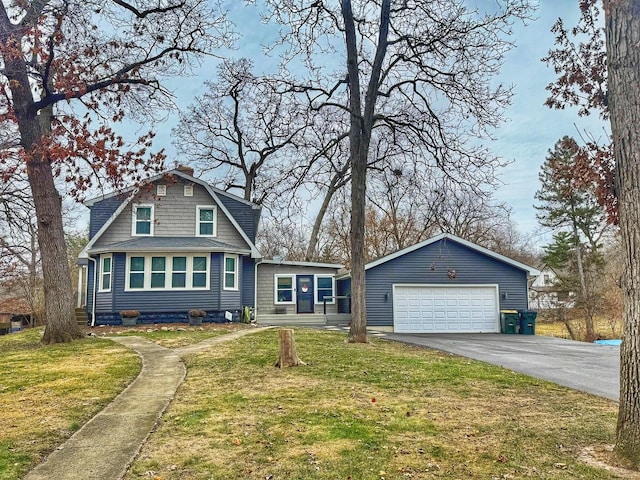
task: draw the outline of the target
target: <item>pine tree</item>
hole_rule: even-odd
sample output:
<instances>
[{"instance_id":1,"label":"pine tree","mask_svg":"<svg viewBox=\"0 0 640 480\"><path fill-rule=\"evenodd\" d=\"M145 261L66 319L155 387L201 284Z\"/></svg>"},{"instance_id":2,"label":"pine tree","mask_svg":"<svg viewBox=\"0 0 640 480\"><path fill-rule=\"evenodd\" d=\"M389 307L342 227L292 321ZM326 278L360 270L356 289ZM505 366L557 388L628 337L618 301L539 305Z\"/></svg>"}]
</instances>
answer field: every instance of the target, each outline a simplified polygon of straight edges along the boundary
<instances>
[{"instance_id":1,"label":"pine tree","mask_svg":"<svg viewBox=\"0 0 640 480\"><path fill-rule=\"evenodd\" d=\"M576 169L575 157L579 154L579 147L573 138L565 136L555 144L554 149L550 150L539 175L541 186L534 197L541 203L534 207L539 211L537 218L541 225L555 230L554 244L550 245L548 256L552 261L561 262L561 255L570 255L571 263L567 257L562 275L564 284L577 286L576 306L584 310L586 334L588 340L595 338L594 317L597 311L597 284L596 279L602 266L600 250L603 236L607 231L606 212L597 202L594 192L595 186L580 175L580 169ZM570 254L568 248L571 244Z\"/></svg>"}]
</instances>

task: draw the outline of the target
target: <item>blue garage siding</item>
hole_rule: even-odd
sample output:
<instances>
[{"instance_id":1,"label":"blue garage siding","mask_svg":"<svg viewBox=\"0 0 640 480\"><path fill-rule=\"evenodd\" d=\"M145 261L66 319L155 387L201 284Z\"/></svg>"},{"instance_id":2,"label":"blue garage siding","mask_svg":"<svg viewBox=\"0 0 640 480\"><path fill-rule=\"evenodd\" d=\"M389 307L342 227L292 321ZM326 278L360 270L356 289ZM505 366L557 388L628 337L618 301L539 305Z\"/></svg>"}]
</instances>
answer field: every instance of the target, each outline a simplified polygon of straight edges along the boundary
<instances>
[{"instance_id":1,"label":"blue garage siding","mask_svg":"<svg viewBox=\"0 0 640 480\"><path fill-rule=\"evenodd\" d=\"M447 286L478 284L498 284L500 309L526 309L528 305L527 294L527 275L525 271L490 257L449 239L443 239L366 270L366 281L367 323L372 326L391 326L393 322L393 311L392 284L436 284ZM454 272L456 278L448 278Z\"/></svg>"}]
</instances>

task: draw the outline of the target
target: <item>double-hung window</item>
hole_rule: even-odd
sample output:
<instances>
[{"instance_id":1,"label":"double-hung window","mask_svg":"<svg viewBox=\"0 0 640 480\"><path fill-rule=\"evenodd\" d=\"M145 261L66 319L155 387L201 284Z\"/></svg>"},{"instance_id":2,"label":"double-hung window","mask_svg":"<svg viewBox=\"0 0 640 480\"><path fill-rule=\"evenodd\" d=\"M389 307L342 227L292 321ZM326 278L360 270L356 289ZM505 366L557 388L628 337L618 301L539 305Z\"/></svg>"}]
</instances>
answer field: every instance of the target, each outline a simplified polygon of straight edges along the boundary
<instances>
[{"instance_id":1,"label":"double-hung window","mask_svg":"<svg viewBox=\"0 0 640 480\"><path fill-rule=\"evenodd\" d=\"M202 256L193 257L192 270L192 288L202 288L206 287L207 283L207 257Z\"/></svg>"},{"instance_id":2,"label":"double-hung window","mask_svg":"<svg viewBox=\"0 0 640 480\"><path fill-rule=\"evenodd\" d=\"M315 285L316 285L316 304L322 304L325 297L334 297L334 277L327 275L316 275ZM335 299L333 298L328 298L326 304L335 304Z\"/></svg>"},{"instance_id":3,"label":"double-hung window","mask_svg":"<svg viewBox=\"0 0 640 480\"><path fill-rule=\"evenodd\" d=\"M275 275L275 295L274 304L295 304L294 289L294 275Z\"/></svg>"},{"instance_id":4,"label":"double-hung window","mask_svg":"<svg viewBox=\"0 0 640 480\"><path fill-rule=\"evenodd\" d=\"M215 206L196 206L196 236L205 237L215 237L217 228L216 224L217 210Z\"/></svg>"},{"instance_id":5,"label":"double-hung window","mask_svg":"<svg viewBox=\"0 0 640 480\"><path fill-rule=\"evenodd\" d=\"M172 258L172 288L186 288L187 272L187 258L183 256L177 256Z\"/></svg>"},{"instance_id":6,"label":"double-hung window","mask_svg":"<svg viewBox=\"0 0 640 480\"><path fill-rule=\"evenodd\" d=\"M100 278L99 291L106 292L111 291L112 265L112 255L104 255L101 257L100 268Z\"/></svg>"},{"instance_id":7,"label":"double-hung window","mask_svg":"<svg viewBox=\"0 0 640 480\"><path fill-rule=\"evenodd\" d=\"M132 236L153 236L153 226L154 222L153 217L154 209L153 205L133 205L132 224Z\"/></svg>"},{"instance_id":8,"label":"double-hung window","mask_svg":"<svg viewBox=\"0 0 640 480\"><path fill-rule=\"evenodd\" d=\"M235 255L224 255L224 290L238 290L238 257Z\"/></svg>"},{"instance_id":9,"label":"double-hung window","mask_svg":"<svg viewBox=\"0 0 640 480\"><path fill-rule=\"evenodd\" d=\"M145 286L145 256L132 256L129 260L129 288L134 289L143 289Z\"/></svg>"},{"instance_id":10,"label":"double-hung window","mask_svg":"<svg viewBox=\"0 0 640 480\"><path fill-rule=\"evenodd\" d=\"M155 256L151 258L151 288L165 288L166 272L166 257L155 257Z\"/></svg>"}]
</instances>

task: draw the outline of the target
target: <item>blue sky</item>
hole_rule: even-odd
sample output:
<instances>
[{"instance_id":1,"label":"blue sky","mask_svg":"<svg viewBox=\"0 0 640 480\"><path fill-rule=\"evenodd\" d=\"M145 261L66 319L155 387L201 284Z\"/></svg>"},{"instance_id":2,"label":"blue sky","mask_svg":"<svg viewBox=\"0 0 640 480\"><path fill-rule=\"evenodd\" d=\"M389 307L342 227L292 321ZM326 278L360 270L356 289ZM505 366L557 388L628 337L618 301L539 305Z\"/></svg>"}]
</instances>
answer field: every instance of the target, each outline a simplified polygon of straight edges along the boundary
<instances>
[{"instance_id":1,"label":"blue sky","mask_svg":"<svg viewBox=\"0 0 640 480\"><path fill-rule=\"evenodd\" d=\"M578 17L578 0L541 0L535 19L526 26L516 25L514 40L516 47L507 55L500 81L514 87L513 105L506 112L507 122L495 132L496 139L490 145L496 154L512 163L500 172L500 179L504 184L495 192L495 198L511 207L514 221L521 233L532 236L535 244L543 246L550 238L550 234L541 229L537 222L533 206L535 192L539 188L538 171L549 149L564 135L578 136L580 132L589 131L597 138L604 138L608 125L596 116L579 118L575 109L561 110L551 110L543 105L547 95L545 86L555 78L555 73L540 60L553 46L554 37L550 30L557 17L562 17L568 25L574 25ZM273 32L261 24L254 10L235 0L229 3L233 17L244 36L240 39L238 51L232 54L237 57L245 56L253 59L257 70L268 70L277 62L262 55L261 44L272 39ZM177 104L186 108L196 96L203 92L203 81L214 78L216 61L205 61L197 77L177 80L168 85L175 95ZM176 124L178 116L172 115L158 129L158 135L154 145L158 148L167 148L169 166L180 159L175 158L175 151L171 145L171 130Z\"/></svg>"}]
</instances>

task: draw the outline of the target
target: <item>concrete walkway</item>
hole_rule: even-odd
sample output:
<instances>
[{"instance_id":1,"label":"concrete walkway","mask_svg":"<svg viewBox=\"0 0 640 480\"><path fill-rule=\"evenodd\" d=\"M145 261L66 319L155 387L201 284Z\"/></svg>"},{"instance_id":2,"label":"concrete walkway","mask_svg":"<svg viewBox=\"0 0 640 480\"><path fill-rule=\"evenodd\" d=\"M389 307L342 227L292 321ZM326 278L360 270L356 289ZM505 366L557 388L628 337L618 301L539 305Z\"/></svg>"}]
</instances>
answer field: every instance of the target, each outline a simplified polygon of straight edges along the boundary
<instances>
[{"instance_id":1,"label":"concrete walkway","mask_svg":"<svg viewBox=\"0 0 640 480\"><path fill-rule=\"evenodd\" d=\"M186 370L181 358L185 355L206 349L264 329L254 328L235 332L206 340L198 344L171 350L139 337L131 336L111 337L111 339L136 351L142 359L142 369L138 377L105 408L88 422L44 461L25 476L23 480L119 480L123 477L171 401L185 377Z\"/></svg>"}]
</instances>

